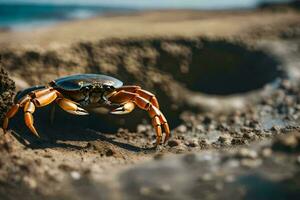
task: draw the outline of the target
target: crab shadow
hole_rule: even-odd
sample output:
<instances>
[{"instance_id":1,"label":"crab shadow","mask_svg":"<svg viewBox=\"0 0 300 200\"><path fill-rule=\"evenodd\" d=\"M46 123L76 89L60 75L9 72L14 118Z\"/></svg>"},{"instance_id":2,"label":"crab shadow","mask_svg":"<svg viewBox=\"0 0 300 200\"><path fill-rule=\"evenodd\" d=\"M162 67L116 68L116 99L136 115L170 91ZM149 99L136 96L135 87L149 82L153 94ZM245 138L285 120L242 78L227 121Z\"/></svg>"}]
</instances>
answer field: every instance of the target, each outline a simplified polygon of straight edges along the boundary
<instances>
[{"instance_id":1,"label":"crab shadow","mask_svg":"<svg viewBox=\"0 0 300 200\"><path fill-rule=\"evenodd\" d=\"M55 117L53 121L50 120L50 112L51 108L49 105L48 107L37 109L34 115L35 122L34 124L40 136L40 139L31 133L25 125L22 111L19 111L15 117L10 120L10 124L11 132L16 139L22 144L29 148L36 149L54 148L56 147L80 150L86 148L79 144L79 142L90 142L99 140L103 142L107 142L127 150L135 152L148 151L154 150L156 147L141 147L118 141L115 140L115 135L120 127L132 130L135 122L138 121L133 119L131 124L124 124L131 116L120 116L102 115L92 114L85 116L81 116L71 115L57 108L55 110Z\"/></svg>"}]
</instances>

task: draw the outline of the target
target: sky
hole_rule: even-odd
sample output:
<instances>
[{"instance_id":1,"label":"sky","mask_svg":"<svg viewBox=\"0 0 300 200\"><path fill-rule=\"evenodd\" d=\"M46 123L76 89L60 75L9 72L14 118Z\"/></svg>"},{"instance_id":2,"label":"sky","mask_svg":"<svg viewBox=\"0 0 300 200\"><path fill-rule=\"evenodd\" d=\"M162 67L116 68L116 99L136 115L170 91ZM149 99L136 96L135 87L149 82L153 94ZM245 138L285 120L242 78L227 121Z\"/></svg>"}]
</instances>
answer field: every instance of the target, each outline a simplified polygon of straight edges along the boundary
<instances>
[{"instance_id":1,"label":"sky","mask_svg":"<svg viewBox=\"0 0 300 200\"><path fill-rule=\"evenodd\" d=\"M89 5L97 5L119 7L142 8L178 8L201 9L210 9L233 8L247 8L252 7L261 2L272 1L290 1L288 0L0 0L0 3L14 3L18 2L25 3L36 3L41 4L45 3L56 4Z\"/></svg>"}]
</instances>

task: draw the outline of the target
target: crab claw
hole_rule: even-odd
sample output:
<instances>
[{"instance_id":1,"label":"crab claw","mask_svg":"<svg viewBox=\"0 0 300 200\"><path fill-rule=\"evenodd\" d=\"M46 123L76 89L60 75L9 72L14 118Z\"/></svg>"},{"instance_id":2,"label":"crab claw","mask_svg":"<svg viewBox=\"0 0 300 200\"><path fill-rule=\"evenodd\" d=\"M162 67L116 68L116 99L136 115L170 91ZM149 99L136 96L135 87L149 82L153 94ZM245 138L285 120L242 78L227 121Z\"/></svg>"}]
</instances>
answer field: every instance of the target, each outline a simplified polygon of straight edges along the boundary
<instances>
[{"instance_id":1,"label":"crab claw","mask_svg":"<svg viewBox=\"0 0 300 200\"><path fill-rule=\"evenodd\" d=\"M89 115L88 111L85 110L85 109L78 107L77 110L73 111L68 110L67 112L72 114L79 115Z\"/></svg>"},{"instance_id":2,"label":"crab claw","mask_svg":"<svg viewBox=\"0 0 300 200\"><path fill-rule=\"evenodd\" d=\"M112 110L110 113L113 114L126 114L132 112L132 111L135 107L135 104L132 102L128 102L126 103L121 106L117 108Z\"/></svg>"},{"instance_id":3,"label":"crab claw","mask_svg":"<svg viewBox=\"0 0 300 200\"><path fill-rule=\"evenodd\" d=\"M69 113L77 115L87 115L90 113L84 109L78 106L77 103L72 101L68 99L62 98L60 98L56 100L58 105L64 110Z\"/></svg>"}]
</instances>

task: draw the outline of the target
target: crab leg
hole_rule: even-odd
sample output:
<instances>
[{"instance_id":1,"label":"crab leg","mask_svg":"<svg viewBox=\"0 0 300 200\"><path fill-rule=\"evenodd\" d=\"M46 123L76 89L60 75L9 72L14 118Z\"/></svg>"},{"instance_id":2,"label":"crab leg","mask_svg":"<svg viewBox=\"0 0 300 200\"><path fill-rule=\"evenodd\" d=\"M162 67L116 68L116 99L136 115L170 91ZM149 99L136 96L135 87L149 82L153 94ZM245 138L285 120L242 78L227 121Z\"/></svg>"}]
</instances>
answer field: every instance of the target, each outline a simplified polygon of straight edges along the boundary
<instances>
[{"instance_id":1,"label":"crab leg","mask_svg":"<svg viewBox=\"0 0 300 200\"><path fill-rule=\"evenodd\" d=\"M57 104L64 110L69 113L77 115L88 115L88 112L82 108L78 106L78 104L77 103L65 98L58 98L56 101Z\"/></svg>"},{"instance_id":2,"label":"crab leg","mask_svg":"<svg viewBox=\"0 0 300 200\"><path fill-rule=\"evenodd\" d=\"M35 110L35 107L42 107L47 105L51 103L60 95L58 91L54 90L52 89L54 88L47 88L45 89L31 92L31 93L25 96L7 112L6 116L4 120L3 127L4 131L6 131L8 124L9 119L13 117L17 112L20 107L24 107L24 120L26 125L31 131L33 133L38 136L38 134L33 124L34 123L33 114Z\"/></svg>"},{"instance_id":3,"label":"crab leg","mask_svg":"<svg viewBox=\"0 0 300 200\"><path fill-rule=\"evenodd\" d=\"M165 117L164 116L159 109L155 106L148 100L140 96L139 94L122 90L109 97L109 99L111 102L123 104L120 108L123 109L123 107L127 105L132 102L138 106L141 109L148 111L149 114L152 120L152 125L154 126L157 136L156 145L160 144L162 137L162 128L163 126L166 135L164 141L164 143L169 139L170 133L169 127ZM122 114L120 113L119 113L119 107L111 112L113 114ZM118 113L113 113L117 111Z\"/></svg>"},{"instance_id":4,"label":"crab leg","mask_svg":"<svg viewBox=\"0 0 300 200\"><path fill-rule=\"evenodd\" d=\"M3 123L3 129L5 134L7 129L8 127L10 117L11 118L15 116L15 115L18 111L20 106L19 104L14 104L16 105L13 105L11 109L6 113Z\"/></svg>"},{"instance_id":5,"label":"crab leg","mask_svg":"<svg viewBox=\"0 0 300 200\"><path fill-rule=\"evenodd\" d=\"M26 96L20 99L19 102L12 106L12 107L6 114L4 119L2 128L3 128L5 134L7 129L8 128L9 120L9 119L15 116L21 106L22 108L26 102L31 99L27 94Z\"/></svg>"},{"instance_id":6,"label":"crab leg","mask_svg":"<svg viewBox=\"0 0 300 200\"><path fill-rule=\"evenodd\" d=\"M128 102L126 103L121 106L117 108L110 112L113 114L127 114L133 111L135 107L135 104L132 102Z\"/></svg>"},{"instance_id":7,"label":"crab leg","mask_svg":"<svg viewBox=\"0 0 300 200\"><path fill-rule=\"evenodd\" d=\"M35 106L32 101L28 101L25 103L24 110L24 118L26 126L30 129L32 133L34 133L38 138L39 136L34 126L33 125L34 121L33 116L33 114L35 110Z\"/></svg>"},{"instance_id":8,"label":"crab leg","mask_svg":"<svg viewBox=\"0 0 300 200\"><path fill-rule=\"evenodd\" d=\"M140 94L138 95L146 99L150 102L153 104L151 105L153 105L159 109L159 105L156 97L155 96L155 95L148 91L141 89L141 87L139 86L125 86L118 88L117 91L121 91L122 90L133 93Z\"/></svg>"}]
</instances>

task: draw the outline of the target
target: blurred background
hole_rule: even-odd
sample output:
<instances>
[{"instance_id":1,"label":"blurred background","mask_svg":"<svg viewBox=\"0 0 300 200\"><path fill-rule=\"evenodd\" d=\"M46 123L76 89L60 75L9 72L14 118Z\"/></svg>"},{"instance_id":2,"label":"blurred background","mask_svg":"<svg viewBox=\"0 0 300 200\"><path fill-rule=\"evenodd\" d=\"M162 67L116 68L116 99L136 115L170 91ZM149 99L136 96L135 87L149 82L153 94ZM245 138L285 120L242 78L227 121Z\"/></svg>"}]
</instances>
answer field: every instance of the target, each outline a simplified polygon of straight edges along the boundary
<instances>
[{"instance_id":1,"label":"blurred background","mask_svg":"<svg viewBox=\"0 0 300 200\"><path fill-rule=\"evenodd\" d=\"M28 29L34 27L45 26L57 23L57 22L69 20L84 19L106 14L111 13L131 13L129 12L157 9L181 9L204 10L253 9L268 4L276 4L292 2L292 0L189 0L185 1L177 0L167 0L163 1L155 0L150 1L146 0L71 0L0 0L0 27L3 29Z\"/></svg>"}]
</instances>

